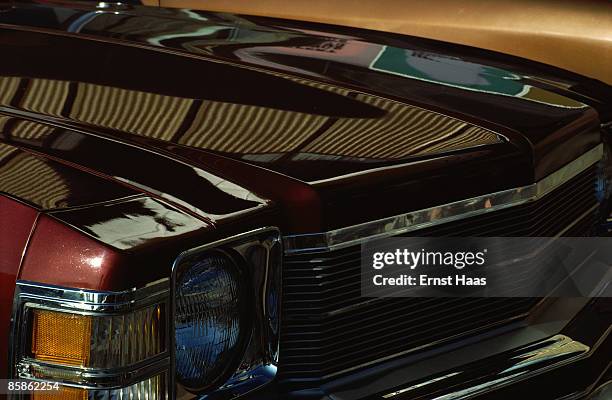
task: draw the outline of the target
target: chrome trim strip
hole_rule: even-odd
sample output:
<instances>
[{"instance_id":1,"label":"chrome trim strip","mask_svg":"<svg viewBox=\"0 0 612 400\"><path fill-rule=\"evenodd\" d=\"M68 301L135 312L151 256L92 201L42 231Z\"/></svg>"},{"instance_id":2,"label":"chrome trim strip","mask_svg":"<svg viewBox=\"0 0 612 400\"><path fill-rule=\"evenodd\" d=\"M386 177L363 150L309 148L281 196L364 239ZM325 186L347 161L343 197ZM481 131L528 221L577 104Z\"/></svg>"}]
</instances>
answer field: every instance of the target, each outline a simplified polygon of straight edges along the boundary
<instances>
[{"instance_id":1,"label":"chrome trim strip","mask_svg":"<svg viewBox=\"0 0 612 400\"><path fill-rule=\"evenodd\" d=\"M57 382L64 386L68 386L94 390L106 390L124 388L157 375L166 375L170 368L170 361L166 351L152 359L143 361L133 365L118 369L100 369L71 367L47 363L28 358L21 361L17 366L17 371L20 379L24 379L36 381ZM44 369L49 376L42 378L31 372L39 368ZM70 376L72 380L62 380L56 377Z\"/></svg>"},{"instance_id":2,"label":"chrome trim strip","mask_svg":"<svg viewBox=\"0 0 612 400\"><path fill-rule=\"evenodd\" d=\"M114 313L130 311L135 308L154 303L159 300L166 300L169 292L169 279L165 278L148 284L141 288L135 288L118 292L109 292L69 288L50 285L43 285L38 283L26 281L18 281L19 297L42 305L47 305L57 308L87 314L99 315L106 312Z\"/></svg>"},{"instance_id":3,"label":"chrome trim strip","mask_svg":"<svg viewBox=\"0 0 612 400\"><path fill-rule=\"evenodd\" d=\"M557 335L521 348L516 349L498 357L495 362L484 360L480 363L453 371L449 371L443 375L433 377L425 381L381 395L382 399L392 399L399 395L406 395L411 392L425 390L429 387L456 387L457 383L470 382L470 386L437 396L431 400L466 400L491 391L523 380L535 375L561 366L586 356L592 350L589 346L563 335Z\"/></svg>"},{"instance_id":4,"label":"chrome trim strip","mask_svg":"<svg viewBox=\"0 0 612 400\"><path fill-rule=\"evenodd\" d=\"M600 144L560 169L535 183L525 186L492 193L395 216L326 232L283 236L285 254L291 254L329 251L347 247L360 243L365 240L378 239L397 235L483 214L519 205L538 200L576 176L594 164L600 161L603 155L603 144Z\"/></svg>"}]
</instances>

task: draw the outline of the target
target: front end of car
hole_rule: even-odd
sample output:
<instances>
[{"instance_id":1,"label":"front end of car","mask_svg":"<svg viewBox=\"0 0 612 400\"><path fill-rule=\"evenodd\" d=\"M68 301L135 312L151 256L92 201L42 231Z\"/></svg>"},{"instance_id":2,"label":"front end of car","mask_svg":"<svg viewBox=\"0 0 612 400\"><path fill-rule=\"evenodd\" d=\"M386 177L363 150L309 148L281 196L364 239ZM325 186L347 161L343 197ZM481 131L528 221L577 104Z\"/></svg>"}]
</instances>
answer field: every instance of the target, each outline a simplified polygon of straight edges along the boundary
<instances>
[{"instance_id":1,"label":"front end of car","mask_svg":"<svg viewBox=\"0 0 612 400\"><path fill-rule=\"evenodd\" d=\"M7 281L15 290L10 317L0 313L0 322L10 320L8 367L12 398L113 400L216 399L426 400L511 399L608 400L612 310L609 285L587 296L375 297L363 295L362 248L375 240L442 237L499 238L569 238L610 235L610 108L605 97L610 88L591 93L561 73L493 54L403 36L321 26L208 13L142 9L125 4L110 12L108 4L49 6L36 3L16 6L1 16L7 43L0 73L0 193L35 211ZM0 239L11 235L0 225ZM516 277L528 282L534 275Z\"/></svg>"},{"instance_id":2,"label":"front end of car","mask_svg":"<svg viewBox=\"0 0 612 400\"><path fill-rule=\"evenodd\" d=\"M86 290L19 280L15 295L10 346L12 378L50 386L30 393L32 398L92 399L245 398L293 397L298 398L428 398L465 399L487 394L492 396L515 395L556 377L564 377L564 385L554 386L559 398L571 394L586 396L596 388L597 379L605 377L610 346L608 337L610 308L606 298L363 298L360 291L360 243L373 238L420 236L587 236L596 233L602 211L601 181L608 181L601 164L605 149L601 143L549 176L533 184L317 234L285 235L272 226L235 234L182 252L175 258L170 276L137 288L118 292ZM586 365L600 372L583 377Z\"/></svg>"}]
</instances>

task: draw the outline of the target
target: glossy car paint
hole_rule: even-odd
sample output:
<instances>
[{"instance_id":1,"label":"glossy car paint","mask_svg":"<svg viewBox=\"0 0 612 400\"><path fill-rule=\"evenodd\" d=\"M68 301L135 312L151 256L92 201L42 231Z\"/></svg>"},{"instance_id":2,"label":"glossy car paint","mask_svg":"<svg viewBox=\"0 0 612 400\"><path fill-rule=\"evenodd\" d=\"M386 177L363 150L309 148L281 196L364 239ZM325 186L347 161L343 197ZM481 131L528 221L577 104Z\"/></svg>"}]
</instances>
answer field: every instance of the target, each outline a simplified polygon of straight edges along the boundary
<instances>
[{"instance_id":1,"label":"glossy car paint","mask_svg":"<svg viewBox=\"0 0 612 400\"><path fill-rule=\"evenodd\" d=\"M106 291L119 291L141 286L161 278L167 277L169 264L172 260L172 253L177 252L176 248L164 251L178 241L191 243L190 234L199 233L208 226L203 222L170 209L150 198L144 197L119 203L96 206L92 209L76 209L72 221L87 210L90 214L89 225L82 221L78 226L88 231L80 231L55 218L56 214L41 216L32 234L28 251L25 255L18 279L29 281L49 283L60 286L81 288ZM145 247L154 245L164 240L164 244L156 248L154 254ZM95 222L91 219L96 212Z\"/></svg>"},{"instance_id":2,"label":"glossy car paint","mask_svg":"<svg viewBox=\"0 0 612 400\"><path fill-rule=\"evenodd\" d=\"M6 143L0 143L0 192L7 193L37 208L46 210L77 207L93 203L116 200L137 194L137 192L126 187L115 181L103 179L93 174L85 172L80 168L37 155Z\"/></svg>"},{"instance_id":3,"label":"glossy car paint","mask_svg":"<svg viewBox=\"0 0 612 400\"><path fill-rule=\"evenodd\" d=\"M31 232L38 216L37 210L16 200L0 195L0 343L8 343L8 337L15 283ZM8 346L0 346L0 376L5 377L8 373L7 366L4 361L8 359Z\"/></svg>"},{"instance_id":4,"label":"glossy car paint","mask_svg":"<svg viewBox=\"0 0 612 400\"><path fill-rule=\"evenodd\" d=\"M60 169L77 170L83 179L113 190L68 185L75 196L84 191L90 198L61 206L36 205L46 212L32 239L38 245L27 255L22 279L91 288L126 288L165 275L174 256L190 246L256 227L276 225L286 234L326 230L531 183L565 164L600 142L599 124L607 111L604 101L586 97L571 89L589 80L565 73L558 74L484 52L459 56L465 49L390 35L382 39L297 26L278 26L279 22L253 21L229 15L129 7L107 10L84 5L79 8L54 8L37 5L20 5L0 14L3 60L0 66L2 130L1 141ZM61 245L63 235L74 239L69 264L50 250ZM411 148L411 140L394 142L398 137L418 138L427 137L425 148ZM366 156L371 142L383 143L374 155ZM48 190L43 183L29 188L39 196ZM102 261L98 270L85 265L91 258ZM52 268L46 271L40 266L47 257ZM428 122L437 129L418 131ZM89 256L83 248L101 248ZM81 272L71 277L71 267Z\"/></svg>"},{"instance_id":5,"label":"glossy car paint","mask_svg":"<svg viewBox=\"0 0 612 400\"><path fill-rule=\"evenodd\" d=\"M306 1L260 0L256 2L245 0L142 0L143 4L264 16L325 23L397 33L468 45L514 55L561 67L612 84L612 39L609 28L612 24L612 11L608 2L595 0L529 0L507 1L474 0L425 2L417 0L385 0L373 2L348 0L310 0Z\"/></svg>"},{"instance_id":6,"label":"glossy car paint","mask_svg":"<svg viewBox=\"0 0 612 400\"><path fill-rule=\"evenodd\" d=\"M315 59L311 49L298 49L299 69L284 61L264 64L269 57L260 50L250 27L243 38L238 34L206 41L206 33L222 23L213 15L177 16L168 11L136 9L98 14L94 9L79 10L23 7L0 15L6 22L31 21L50 30L3 26L0 37L4 59L0 66L0 144L59 172L60 182L87 182L88 186L69 183L64 203L54 200L55 181L26 179L0 190L9 196L21 199L40 211L18 279L58 285L101 290L126 290L169 275L171 263L182 250L264 226L278 225L284 233L312 232L348 225L420 207L529 183L551 172L599 142L599 123L606 120L605 96L597 100L572 91L585 82L578 77L563 75L552 85L550 71L542 75L548 84L515 73L529 97L469 89L447 81L434 82L385 72L346 62ZM424 108L441 115L442 125L451 118L471 124L460 127L458 134L475 126L495 133L482 144L395 157L398 148L391 148L385 158L347 158L345 153L330 153L309 163L301 149L289 151L277 164L265 160L275 153L263 150L261 159L248 158L235 148L218 148L235 140L243 146L259 137L245 134L263 119L230 130L224 137L206 143L211 134L195 133L193 142L180 142L194 125L201 105L223 103L219 116L245 118L245 112L233 114L233 106L249 106L259 116L269 109L339 119L359 118L372 124L372 130L385 141L392 131L380 128L385 117L400 107ZM295 52L283 35L287 29L263 25L257 29L282 37L275 47ZM414 43L410 46L429 46L438 54L462 53L462 49L449 50L434 43ZM349 127L342 131L357 147L369 142ZM485 53L471 56L484 66L501 67ZM97 27L87 24L100 14L111 19ZM451 76L458 65L439 62ZM321 35L302 32L299 40L312 40ZM180 30L190 20L196 29L186 34ZM449 131L439 130L431 141L442 140ZM73 34L88 27L87 35L76 39ZM343 382L356 388L373 382ZM19 171L36 176L36 169L25 167ZM231 31L237 19L221 24ZM419 120L401 126L413 131ZM395 37L395 47L410 45ZM12 170L0 163L0 173ZM178 30L180 38L165 37ZM385 97L378 102L368 101L377 96Z\"/></svg>"},{"instance_id":7,"label":"glossy car paint","mask_svg":"<svg viewBox=\"0 0 612 400\"><path fill-rule=\"evenodd\" d=\"M129 271L128 266L122 264L120 255L103 245L77 231L46 215L42 215L39 220L30 240L30 247L24 258L23 265L19 275L19 279L37 282L47 282L50 276L54 276L53 281L56 285L89 289L103 289L121 281L113 275L121 272L125 273ZM93 287L89 287L92 282L98 283ZM109 265L114 265L115 269L108 269ZM120 264L123 268L117 268Z\"/></svg>"}]
</instances>

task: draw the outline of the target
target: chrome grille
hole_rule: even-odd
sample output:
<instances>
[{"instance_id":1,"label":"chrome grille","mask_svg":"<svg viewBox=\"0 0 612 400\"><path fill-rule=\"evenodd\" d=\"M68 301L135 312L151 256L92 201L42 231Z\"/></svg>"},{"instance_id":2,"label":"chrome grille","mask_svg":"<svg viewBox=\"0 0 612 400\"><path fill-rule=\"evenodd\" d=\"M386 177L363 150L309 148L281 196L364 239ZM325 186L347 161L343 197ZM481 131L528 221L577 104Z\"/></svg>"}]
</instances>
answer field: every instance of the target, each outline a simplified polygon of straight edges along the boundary
<instances>
[{"instance_id":1,"label":"chrome grille","mask_svg":"<svg viewBox=\"0 0 612 400\"><path fill-rule=\"evenodd\" d=\"M370 299L360 298L360 245L355 245L343 249L305 254L287 255L284 262L284 300L279 376L286 382L319 382L356 368L390 358L434 344L451 341L489 328L524 318L540 299L468 298L402 298ZM585 236L591 234L597 218L596 177L597 167L592 166L539 200L514 207L508 208L410 233L411 236Z\"/></svg>"}]
</instances>

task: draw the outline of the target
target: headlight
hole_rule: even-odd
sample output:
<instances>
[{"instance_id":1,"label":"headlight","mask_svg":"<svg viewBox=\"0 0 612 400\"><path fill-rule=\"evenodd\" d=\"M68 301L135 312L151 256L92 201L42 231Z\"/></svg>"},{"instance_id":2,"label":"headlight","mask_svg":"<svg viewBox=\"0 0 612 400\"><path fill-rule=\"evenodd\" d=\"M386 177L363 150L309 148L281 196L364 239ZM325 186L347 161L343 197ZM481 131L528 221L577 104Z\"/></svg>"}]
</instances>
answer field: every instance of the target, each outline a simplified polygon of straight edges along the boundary
<instances>
[{"instance_id":1,"label":"headlight","mask_svg":"<svg viewBox=\"0 0 612 400\"><path fill-rule=\"evenodd\" d=\"M187 389L200 391L212 385L216 379L223 375L224 371L231 367L240 351L240 340L245 324L245 314L242 306L244 286L241 282L240 272L236 264L229 255L220 251L212 251L196 261L192 266L181 273L176 282L175 331L176 370L178 379Z\"/></svg>"},{"instance_id":2,"label":"headlight","mask_svg":"<svg viewBox=\"0 0 612 400\"><path fill-rule=\"evenodd\" d=\"M18 284L14 333L13 377L23 379L61 383L58 391L34 392L32 397L37 399L46 397L70 399L105 398L144 399L153 400L166 398L167 368L169 364L169 354L167 342L167 315L168 281L165 280L142 290L114 293L104 293L48 287L22 282Z\"/></svg>"},{"instance_id":3,"label":"headlight","mask_svg":"<svg viewBox=\"0 0 612 400\"><path fill-rule=\"evenodd\" d=\"M174 264L171 284L173 303L173 331L172 346L175 375L174 389L177 397L185 400L205 394L213 398L235 398L271 381L275 377L278 357L279 297L282 249L279 230L272 228L264 228L186 251L178 257Z\"/></svg>"}]
</instances>

